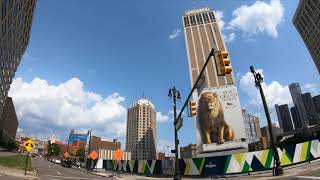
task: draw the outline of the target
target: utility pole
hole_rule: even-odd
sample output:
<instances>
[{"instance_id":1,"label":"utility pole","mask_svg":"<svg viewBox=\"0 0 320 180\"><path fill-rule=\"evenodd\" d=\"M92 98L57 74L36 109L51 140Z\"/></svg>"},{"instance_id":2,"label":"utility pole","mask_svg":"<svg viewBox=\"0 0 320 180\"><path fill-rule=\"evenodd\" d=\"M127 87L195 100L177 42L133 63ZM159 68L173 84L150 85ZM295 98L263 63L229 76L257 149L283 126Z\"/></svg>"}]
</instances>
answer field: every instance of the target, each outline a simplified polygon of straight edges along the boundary
<instances>
[{"instance_id":1,"label":"utility pole","mask_svg":"<svg viewBox=\"0 0 320 180\"><path fill-rule=\"evenodd\" d=\"M168 95L170 98L173 97L173 101L174 119L174 124L175 142L175 173L174 180L181 180L179 164L178 149L179 141L178 136L178 132L177 134L178 129L176 127L177 116L176 109L176 102L177 98L179 100L181 99L180 94L180 93L177 89L176 91L175 85L173 88L169 89L169 91Z\"/></svg>"},{"instance_id":2,"label":"utility pole","mask_svg":"<svg viewBox=\"0 0 320 180\"><path fill-rule=\"evenodd\" d=\"M263 82L263 78L260 73L255 71L253 66L250 66L250 70L253 75L254 75L255 81L255 86L259 89L265 112L266 118L267 118L268 126L270 137L271 143L273 150L274 154L274 158L276 166L277 167L273 167L273 175L278 176L283 175L284 172L283 171L279 157L277 147L275 143L274 137L271 120L270 115L268 108L263 90L261 84Z\"/></svg>"},{"instance_id":3,"label":"utility pole","mask_svg":"<svg viewBox=\"0 0 320 180\"><path fill-rule=\"evenodd\" d=\"M89 129L87 135L91 135L88 137L90 138L89 141L88 150L87 163L86 164L88 172L89 170L90 166L89 168L90 164L89 157L88 156L90 155L91 147L91 138L92 128L90 131Z\"/></svg>"}]
</instances>

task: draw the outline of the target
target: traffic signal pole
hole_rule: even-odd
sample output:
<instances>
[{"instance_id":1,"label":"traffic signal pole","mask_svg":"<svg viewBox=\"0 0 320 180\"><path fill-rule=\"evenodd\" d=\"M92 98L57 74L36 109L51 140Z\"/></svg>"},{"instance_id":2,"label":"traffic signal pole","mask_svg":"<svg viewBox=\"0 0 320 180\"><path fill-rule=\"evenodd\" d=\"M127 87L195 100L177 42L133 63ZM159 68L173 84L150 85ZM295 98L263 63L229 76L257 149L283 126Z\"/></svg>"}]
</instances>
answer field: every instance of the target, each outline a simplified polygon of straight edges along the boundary
<instances>
[{"instance_id":1,"label":"traffic signal pole","mask_svg":"<svg viewBox=\"0 0 320 180\"><path fill-rule=\"evenodd\" d=\"M188 105L188 103L192 95L192 94L197 87L198 84L202 76L204 71L210 60L213 55L214 58L215 50L212 48L209 55L206 60L206 61L199 74L197 79L190 92L180 112L175 120L174 125L176 125L177 121L177 119L181 118L182 114L184 110Z\"/></svg>"}]
</instances>

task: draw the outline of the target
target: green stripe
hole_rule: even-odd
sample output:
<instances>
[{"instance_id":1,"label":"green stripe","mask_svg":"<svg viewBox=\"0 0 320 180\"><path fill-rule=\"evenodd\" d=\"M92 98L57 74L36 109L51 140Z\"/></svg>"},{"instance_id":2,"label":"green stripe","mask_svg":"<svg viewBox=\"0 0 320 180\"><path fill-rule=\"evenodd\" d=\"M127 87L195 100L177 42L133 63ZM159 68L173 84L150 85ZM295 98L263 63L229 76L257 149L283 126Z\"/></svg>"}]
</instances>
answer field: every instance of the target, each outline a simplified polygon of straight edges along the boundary
<instances>
[{"instance_id":1,"label":"green stripe","mask_svg":"<svg viewBox=\"0 0 320 180\"><path fill-rule=\"evenodd\" d=\"M311 141L309 141L308 144L307 154L306 157L306 161L308 161L310 157Z\"/></svg>"},{"instance_id":2,"label":"green stripe","mask_svg":"<svg viewBox=\"0 0 320 180\"><path fill-rule=\"evenodd\" d=\"M270 168L271 163L273 158L273 151L274 150L270 149L269 150L266 162L265 167L266 168Z\"/></svg>"},{"instance_id":3,"label":"green stripe","mask_svg":"<svg viewBox=\"0 0 320 180\"><path fill-rule=\"evenodd\" d=\"M229 165L232 155L228 155L225 165L224 170L224 174L226 174L226 172L228 169Z\"/></svg>"}]
</instances>

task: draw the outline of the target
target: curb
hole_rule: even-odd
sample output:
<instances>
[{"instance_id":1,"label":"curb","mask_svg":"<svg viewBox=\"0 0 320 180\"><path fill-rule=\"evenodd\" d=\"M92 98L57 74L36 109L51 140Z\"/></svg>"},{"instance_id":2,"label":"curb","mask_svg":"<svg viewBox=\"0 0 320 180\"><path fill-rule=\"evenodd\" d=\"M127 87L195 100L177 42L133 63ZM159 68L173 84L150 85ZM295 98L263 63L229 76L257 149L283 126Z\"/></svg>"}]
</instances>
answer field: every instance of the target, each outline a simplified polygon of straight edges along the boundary
<instances>
[{"instance_id":1,"label":"curb","mask_svg":"<svg viewBox=\"0 0 320 180\"><path fill-rule=\"evenodd\" d=\"M110 176L106 176L98 174L95 173L90 171L84 170L80 168L71 167L73 168L71 169L75 169L80 171L85 172L89 174L91 174L102 177L108 178L112 178L116 177L117 178L122 178L120 177L114 176L110 175L112 176L108 175Z\"/></svg>"}]
</instances>

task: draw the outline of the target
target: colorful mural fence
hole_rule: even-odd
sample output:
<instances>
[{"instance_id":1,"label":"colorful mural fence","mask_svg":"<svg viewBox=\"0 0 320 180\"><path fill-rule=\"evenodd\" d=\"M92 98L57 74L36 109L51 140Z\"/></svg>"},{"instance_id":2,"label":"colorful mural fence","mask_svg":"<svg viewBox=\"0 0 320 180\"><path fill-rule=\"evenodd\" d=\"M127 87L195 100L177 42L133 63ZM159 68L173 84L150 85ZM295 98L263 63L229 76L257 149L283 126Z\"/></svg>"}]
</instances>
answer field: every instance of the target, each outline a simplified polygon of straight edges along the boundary
<instances>
[{"instance_id":1,"label":"colorful mural fence","mask_svg":"<svg viewBox=\"0 0 320 180\"><path fill-rule=\"evenodd\" d=\"M203 176L222 175L240 173L245 173L255 171L262 171L270 169L274 166L274 157L272 148L267 150L257 151L255 152L241 153L223 156L211 157L198 158L180 159L180 171L187 176ZM92 167L101 168L112 171L122 171L128 173L135 173L147 175L164 175L173 174L174 170L174 161L168 160L123 160L119 161L109 160L97 160L92 162ZM311 161L320 157L320 144L319 140L313 140L293 145L290 145L283 148L278 148L278 152L282 166L287 166L298 163L309 161Z\"/></svg>"}]
</instances>

